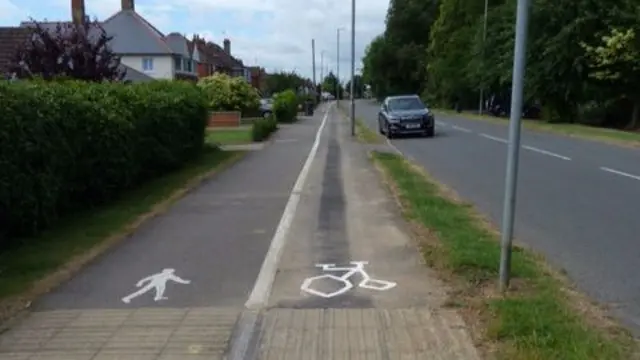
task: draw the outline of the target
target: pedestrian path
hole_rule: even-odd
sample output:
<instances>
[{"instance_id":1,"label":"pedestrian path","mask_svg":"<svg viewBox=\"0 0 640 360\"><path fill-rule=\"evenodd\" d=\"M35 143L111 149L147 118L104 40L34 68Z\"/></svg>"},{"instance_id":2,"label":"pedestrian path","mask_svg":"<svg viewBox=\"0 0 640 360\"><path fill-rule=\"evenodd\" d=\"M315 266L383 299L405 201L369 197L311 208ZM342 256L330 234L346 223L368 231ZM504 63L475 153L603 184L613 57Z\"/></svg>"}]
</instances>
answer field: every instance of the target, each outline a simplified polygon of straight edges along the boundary
<instances>
[{"instance_id":1,"label":"pedestrian path","mask_svg":"<svg viewBox=\"0 0 640 360\"><path fill-rule=\"evenodd\" d=\"M89 265L69 281L34 303L29 313L0 330L0 360L45 359L75 360L198 359L218 360L224 357L232 333L247 296L253 285L295 180L311 147L323 114L321 109L317 115L281 129L275 134L273 140L260 151L251 151L237 164L207 181L180 200L166 213L144 224L134 235Z\"/></svg>"},{"instance_id":2,"label":"pedestrian path","mask_svg":"<svg viewBox=\"0 0 640 360\"><path fill-rule=\"evenodd\" d=\"M477 360L479 356L461 318L454 310L442 307L447 297L444 285L426 268L416 247L407 234L396 205L382 185L376 170L368 160L365 148L350 138L348 122L341 120L336 110L329 118L295 212L268 302L261 310L252 312L257 319L246 326L252 326L253 337L246 341L242 354L230 359L255 360L335 360L345 359L395 360L406 359ZM240 340L235 338L234 349Z\"/></svg>"}]
</instances>

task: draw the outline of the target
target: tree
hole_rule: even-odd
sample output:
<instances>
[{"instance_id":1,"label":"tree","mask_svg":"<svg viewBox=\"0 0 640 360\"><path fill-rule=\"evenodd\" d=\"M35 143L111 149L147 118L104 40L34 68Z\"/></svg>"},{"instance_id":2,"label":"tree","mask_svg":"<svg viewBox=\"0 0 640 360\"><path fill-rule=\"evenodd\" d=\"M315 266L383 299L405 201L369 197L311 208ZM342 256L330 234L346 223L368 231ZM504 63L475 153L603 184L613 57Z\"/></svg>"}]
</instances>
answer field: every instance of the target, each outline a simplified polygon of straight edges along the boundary
<instances>
[{"instance_id":1,"label":"tree","mask_svg":"<svg viewBox=\"0 0 640 360\"><path fill-rule=\"evenodd\" d=\"M238 77L234 77L221 73L215 73L213 75L200 79L197 84L207 95L209 109L213 111L239 111L243 112L255 110L259 107L260 98L257 90L248 83L242 78Z\"/></svg>"},{"instance_id":2,"label":"tree","mask_svg":"<svg viewBox=\"0 0 640 360\"><path fill-rule=\"evenodd\" d=\"M358 98L362 98L364 94L365 89L365 85L363 81L363 79L361 75L355 75L354 78L354 97ZM348 92L352 91L351 90L351 80L349 80L345 86L345 90Z\"/></svg>"},{"instance_id":3,"label":"tree","mask_svg":"<svg viewBox=\"0 0 640 360\"><path fill-rule=\"evenodd\" d=\"M110 50L109 43L112 38L108 36L97 20L91 21L87 18L80 24L58 24L54 30L45 29L40 23L34 21L33 33L22 47L17 50L10 67L12 72L16 73L19 78L41 77L45 80L49 80L59 77L63 77L89 81L118 81L124 79L125 71L120 70L120 58Z\"/></svg>"},{"instance_id":4,"label":"tree","mask_svg":"<svg viewBox=\"0 0 640 360\"><path fill-rule=\"evenodd\" d=\"M339 86L338 90L339 90L341 94L344 90L344 86L343 88L342 84L338 84L338 80L336 76L333 72L329 72L329 73L324 79L322 83L322 90L323 92L327 92L333 95L336 99L338 98L336 90L338 85Z\"/></svg>"},{"instance_id":5,"label":"tree","mask_svg":"<svg viewBox=\"0 0 640 360\"><path fill-rule=\"evenodd\" d=\"M303 78L294 72L288 72L282 71L277 73L272 74L268 74L266 80L266 94L270 95L282 92L286 90L292 90L296 92L302 87L307 85L310 80Z\"/></svg>"},{"instance_id":6,"label":"tree","mask_svg":"<svg viewBox=\"0 0 640 360\"><path fill-rule=\"evenodd\" d=\"M614 28L605 35L600 35L602 41L594 46L583 43L581 45L585 50L588 58L591 62L590 76L609 87L614 87L618 89L616 93L623 97L629 97L633 104L633 110L626 128L633 129L638 127L640 119L640 51L638 44L636 29L628 28L623 30Z\"/></svg>"}]
</instances>

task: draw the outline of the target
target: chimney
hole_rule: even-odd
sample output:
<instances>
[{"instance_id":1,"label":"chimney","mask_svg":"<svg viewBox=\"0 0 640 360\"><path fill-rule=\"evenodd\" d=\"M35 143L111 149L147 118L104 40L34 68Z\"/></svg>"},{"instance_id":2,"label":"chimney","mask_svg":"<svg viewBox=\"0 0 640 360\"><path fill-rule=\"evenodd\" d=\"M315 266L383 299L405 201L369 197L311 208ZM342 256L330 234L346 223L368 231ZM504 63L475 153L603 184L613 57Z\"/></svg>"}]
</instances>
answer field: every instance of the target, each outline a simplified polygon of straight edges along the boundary
<instances>
[{"instance_id":1,"label":"chimney","mask_svg":"<svg viewBox=\"0 0 640 360\"><path fill-rule=\"evenodd\" d=\"M85 11L85 5L84 0L71 0L72 19L74 24L78 25L84 23L86 14Z\"/></svg>"},{"instance_id":2,"label":"chimney","mask_svg":"<svg viewBox=\"0 0 640 360\"><path fill-rule=\"evenodd\" d=\"M130 10L135 11L134 0L121 0L121 9L124 10Z\"/></svg>"},{"instance_id":3,"label":"chimney","mask_svg":"<svg viewBox=\"0 0 640 360\"><path fill-rule=\"evenodd\" d=\"M230 52L230 49L231 43L229 39L224 39L223 43L224 47L224 51L228 54L232 54Z\"/></svg>"}]
</instances>

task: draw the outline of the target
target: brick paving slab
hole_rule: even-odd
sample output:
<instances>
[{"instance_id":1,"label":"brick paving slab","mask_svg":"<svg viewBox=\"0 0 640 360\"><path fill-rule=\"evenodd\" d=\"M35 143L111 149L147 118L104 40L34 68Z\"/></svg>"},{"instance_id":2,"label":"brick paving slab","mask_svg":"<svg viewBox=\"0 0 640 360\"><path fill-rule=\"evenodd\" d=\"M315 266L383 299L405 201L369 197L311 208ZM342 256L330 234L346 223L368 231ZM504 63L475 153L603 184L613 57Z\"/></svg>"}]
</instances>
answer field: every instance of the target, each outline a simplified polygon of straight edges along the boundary
<instances>
[{"instance_id":1,"label":"brick paving slab","mask_svg":"<svg viewBox=\"0 0 640 360\"><path fill-rule=\"evenodd\" d=\"M427 309L322 309L299 310L288 309L274 309L267 312L263 321L261 345L258 360L319 360L336 359L397 360L404 359L473 360L480 359L466 331L465 326L454 312L445 310L435 311Z\"/></svg>"},{"instance_id":2,"label":"brick paving slab","mask_svg":"<svg viewBox=\"0 0 640 360\"><path fill-rule=\"evenodd\" d=\"M140 308L129 310L69 310L34 312L17 325L0 336L0 360L34 360L38 359L83 360L135 360L206 359L211 360L222 359L240 310L232 308Z\"/></svg>"}]
</instances>

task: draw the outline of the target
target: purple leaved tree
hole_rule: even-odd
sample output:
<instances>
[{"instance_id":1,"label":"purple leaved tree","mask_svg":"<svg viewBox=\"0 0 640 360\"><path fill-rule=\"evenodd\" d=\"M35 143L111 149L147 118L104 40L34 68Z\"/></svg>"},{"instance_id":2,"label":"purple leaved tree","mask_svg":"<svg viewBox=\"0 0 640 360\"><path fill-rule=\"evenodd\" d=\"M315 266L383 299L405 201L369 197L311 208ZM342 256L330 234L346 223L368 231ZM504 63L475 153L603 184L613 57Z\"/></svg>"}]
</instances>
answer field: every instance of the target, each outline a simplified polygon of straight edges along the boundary
<instances>
[{"instance_id":1,"label":"purple leaved tree","mask_svg":"<svg viewBox=\"0 0 640 360\"><path fill-rule=\"evenodd\" d=\"M120 69L120 57L113 53L109 46L112 37L108 36L97 20L90 21L88 18L80 24L70 23L59 23L53 28L45 26L33 20L33 32L24 45L18 49L13 60L11 70L20 78L32 78L37 77L47 80L62 78L99 82L104 81L121 81L127 73Z\"/></svg>"}]
</instances>

